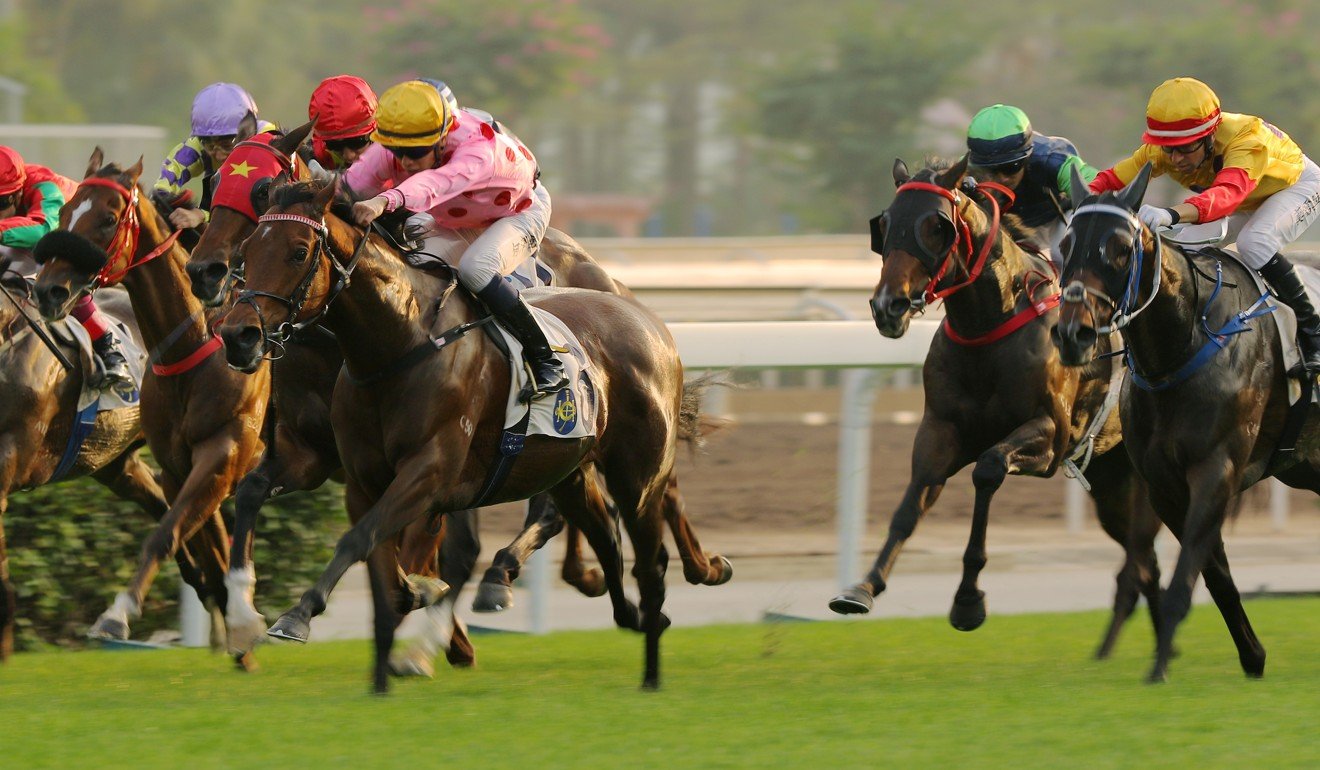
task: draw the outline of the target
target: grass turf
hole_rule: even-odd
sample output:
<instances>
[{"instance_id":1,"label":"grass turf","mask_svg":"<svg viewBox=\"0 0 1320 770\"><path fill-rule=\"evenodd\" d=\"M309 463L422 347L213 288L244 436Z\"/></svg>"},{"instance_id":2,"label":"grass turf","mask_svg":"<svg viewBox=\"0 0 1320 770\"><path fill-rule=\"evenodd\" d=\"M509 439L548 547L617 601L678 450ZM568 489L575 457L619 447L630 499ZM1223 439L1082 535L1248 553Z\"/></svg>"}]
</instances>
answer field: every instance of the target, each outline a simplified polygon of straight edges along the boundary
<instances>
[{"instance_id":1,"label":"grass turf","mask_svg":"<svg viewBox=\"0 0 1320 770\"><path fill-rule=\"evenodd\" d=\"M367 642L262 647L262 671L248 676L230 671L225 658L202 651L34 653L16 656L0 674L0 767L433 767L842 767L1183 768L1320 766L1314 728L1320 712L1320 599L1250 601L1248 611L1269 655L1264 680L1246 680L1231 642L1213 606L1196 607L1180 634L1168 685L1143 685L1153 641L1145 612L1131 622L1112 661L1100 663L1089 658L1107 616L1090 613L992 617L978 632L961 635L940 619L774 624L669 630L662 643L662 690L640 692L641 638L624 632L565 632L539 638L515 635L477 636L478 669L439 671L435 681L400 681L385 699L367 695Z\"/></svg>"}]
</instances>

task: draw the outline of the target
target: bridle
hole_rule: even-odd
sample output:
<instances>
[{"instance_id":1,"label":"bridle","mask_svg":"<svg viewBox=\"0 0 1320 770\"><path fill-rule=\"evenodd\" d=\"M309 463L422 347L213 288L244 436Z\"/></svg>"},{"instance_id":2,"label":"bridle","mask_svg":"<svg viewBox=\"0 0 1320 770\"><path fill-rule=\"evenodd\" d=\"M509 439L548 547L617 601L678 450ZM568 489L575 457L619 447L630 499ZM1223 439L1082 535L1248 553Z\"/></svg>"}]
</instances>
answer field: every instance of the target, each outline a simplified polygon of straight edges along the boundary
<instances>
[{"instance_id":1,"label":"bridle","mask_svg":"<svg viewBox=\"0 0 1320 770\"><path fill-rule=\"evenodd\" d=\"M235 304L249 304L257 315L264 340L282 350L289 338L319 322L328 312L334 300L350 285L352 276L372 230L368 227L347 262L341 263L329 245L329 233L324 218L319 220L293 213L267 213L258 218L258 224L285 221L298 223L310 227L316 235L314 247L309 256L309 268L289 296L283 296L259 290L245 289L238 294ZM338 277L328 293L321 310L307 320L297 321L308 298L311 287L319 273L322 253ZM265 317L256 301L258 297L269 298L288 307L287 317L273 329L269 329ZM278 355L268 354L271 361L282 357L282 352Z\"/></svg>"},{"instance_id":2,"label":"bridle","mask_svg":"<svg viewBox=\"0 0 1320 770\"><path fill-rule=\"evenodd\" d=\"M1163 254L1162 241L1158 232L1153 232L1154 244L1154 273L1152 286L1147 301L1134 309L1139 301L1141 276L1145 256L1142 235L1142 225L1135 215L1124 207L1103 203L1093 203L1080 206L1074 212L1070 229L1076 230L1077 218L1084 215L1105 215L1118 217L1130 227L1133 238L1133 249L1128 268L1126 284L1121 298L1116 300L1103 291L1089 287L1079 280L1073 279L1062 291L1061 303L1083 305L1094 321L1096 316L1092 297L1104 303L1112 310L1109 325L1095 327L1097 335L1106 335L1122 329L1151 305L1158 293L1161 280Z\"/></svg>"},{"instance_id":3,"label":"bridle","mask_svg":"<svg viewBox=\"0 0 1320 770\"><path fill-rule=\"evenodd\" d=\"M101 177L93 177L83 180L79 185L79 189L86 187L103 187L111 189L121 196L125 204L125 211L120 215L115 231L105 249L108 255L107 263L90 281L84 290L89 290L118 282L131 270L141 266L168 252L180 235L180 231L174 231L152 251L140 258L135 258L140 237L140 223L138 211L139 190L136 184L129 188L112 179Z\"/></svg>"}]
</instances>

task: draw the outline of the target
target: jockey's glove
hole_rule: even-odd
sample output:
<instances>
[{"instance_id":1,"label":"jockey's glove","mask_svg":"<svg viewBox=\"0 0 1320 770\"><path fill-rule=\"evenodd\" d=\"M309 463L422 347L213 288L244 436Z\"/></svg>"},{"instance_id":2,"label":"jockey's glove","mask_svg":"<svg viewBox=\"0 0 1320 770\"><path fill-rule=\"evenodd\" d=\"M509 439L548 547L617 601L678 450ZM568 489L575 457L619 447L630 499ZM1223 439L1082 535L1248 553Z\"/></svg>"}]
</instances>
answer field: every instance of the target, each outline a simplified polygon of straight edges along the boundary
<instances>
[{"instance_id":1,"label":"jockey's glove","mask_svg":"<svg viewBox=\"0 0 1320 770\"><path fill-rule=\"evenodd\" d=\"M1162 208L1143 204L1137 214L1139 220L1152 230L1170 227L1178 223L1180 218L1175 210L1168 208Z\"/></svg>"}]
</instances>

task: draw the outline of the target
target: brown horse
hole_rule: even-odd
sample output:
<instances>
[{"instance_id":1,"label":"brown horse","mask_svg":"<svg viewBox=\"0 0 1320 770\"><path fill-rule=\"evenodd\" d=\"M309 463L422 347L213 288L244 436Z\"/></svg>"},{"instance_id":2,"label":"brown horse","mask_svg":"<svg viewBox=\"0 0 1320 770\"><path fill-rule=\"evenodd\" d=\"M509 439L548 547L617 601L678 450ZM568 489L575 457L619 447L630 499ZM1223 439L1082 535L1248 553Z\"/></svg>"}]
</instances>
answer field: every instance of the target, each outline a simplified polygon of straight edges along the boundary
<instances>
[{"instance_id":1,"label":"brown horse","mask_svg":"<svg viewBox=\"0 0 1320 770\"><path fill-rule=\"evenodd\" d=\"M1210 250L1192 254L1157 237L1135 217L1149 182L1149 165L1122 191L1079 199L1062 246L1069 257L1063 274L1064 300L1055 338L1065 364L1089 367L1100 333L1121 329L1129 372L1119 404L1127 453L1148 485L1156 512L1183 545L1157 617L1157 651L1148 681L1165 680L1176 628L1188 613L1195 582L1200 575L1227 624L1247 676L1263 676L1266 655L1246 615L1230 572L1221 530L1242 492L1271 474L1289 486L1320 492L1320 440L1315 406L1303 404L1305 416L1294 451L1279 452L1290 417L1289 380L1275 323L1267 317L1248 318L1264 301L1248 268L1234 259Z\"/></svg>"},{"instance_id":2,"label":"brown horse","mask_svg":"<svg viewBox=\"0 0 1320 770\"><path fill-rule=\"evenodd\" d=\"M230 640L249 647L265 626L250 603L252 571L241 543L247 543L261 502L271 495L317 487L340 466L329 418L330 396L342 357L335 342L316 327L292 338L272 364L276 423L275 438L259 466L240 483L236 494L235 550L230 570ZM266 210L268 188L278 174L294 170L293 153L311 129L311 122L267 143L245 142L255 129L254 121L241 136L227 163L245 168L243 177L223 177L206 235L192 252L188 267L193 293L211 306L224 302L239 265L239 245L255 228L255 217ZM481 583L473 607L479 611L499 611L513 605L512 583L528 556L566 526L546 494L533 496L524 529L511 544L499 551ZM555 284L632 296L628 289L611 278L571 237L551 229L542 243L539 258L554 272ZM733 570L725 557L703 552L684 513L676 491L668 496L665 509L689 582L714 585L728 581ZM476 549L475 521L451 512L446 518L445 560L441 578L456 588L466 581ZM599 596L606 590L600 569L583 566L580 532L568 525L562 578L587 596ZM453 637L446 650L451 663L470 664L472 652L460 620L451 612L457 589L430 610L440 619L427 627ZM393 665L397 671L429 672L434 640L423 639Z\"/></svg>"},{"instance_id":3,"label":"brown horse","mask_svg":"<svg viewBox=\"0 0 1320 770\"><path fill-rule=\"evenodd\" d=\"M251 469L262 447L260 432L265 413L270 377L265 367L251 377L230 370L221 356L213 355L220 343L208 331L204 308L188 293L184 265L187 253L169 233L168 225L137 187L142 161L126 169L104 163L99 147L91 157L85 180L61 211L60 228L39 242L36 253L44 263L34 288L40 313L50 321L64 317L82 293L123 279L153 362L143 381L141 395L143 427L150 448L162 471L159 479L172 506L144 544L138 569L130 584L88 632L91 637L127 639L130 617L136 617L162 559L174 554L182 542L204 532L210 553L202 563L210 593L218 607L226 607L225 572L228 560L228 536L218 508L244 473Z\"/></svg>"},{"instance_id":4,"label":"brown horse","mask_svg":"<svg viewBox=\"0 0 1320 770\"><path fill-rule=\"evenodd\" d=\"M387 690L387 657L399 619L392 602L393 549L385 546L403 526L432 510L462 510L477 502L519 500L548 489L563 515L582 529L601 562L618 625L646 633L644 687L659 685L659 639L669 620L661 613L668 556L662 541L663 513L683 418L693 428L697 415L683 414L684 376L673 342L662 322L636 301L604 292L564 289L538 296L538 305L563 319L585 348L599 406L594 438L568 439L530 435L507 476L491 475L501 454L504 412L511 379L507 360L490 338L464 325L485 323L474 299L458 290L454 271L445 268L436 275L409 267L391 246L330 212L336 187L301 184L276 189L273 209L243 246L248 290L220 328L232 366L253 370L260 366L268 338L277 340L286 324L304 324L319 318L335 332L345 356L345 370L335 390L332 418L347 477L347 503L354 526L338 543L335 556L320 580L269 631L275 637L306 641L311 618L323 612L329 593L351 564L367 559L375 605L376 659L373 681L377 693ZM623 595L621 545L593 469L599 464L634 546L641 610Z\"/></svg>"},{"instance_id":5,"label":"brown horse","mask_svg":"<svg viewBox=\"0 0 1320 770\"><path fill-rule=\"evenodd\" d=\"M1139 483L1118 444L1117 415L1102 410L1111 377L1110 362L1099 362L1083 370L1063 366L1049 339L1058 297L1049 261L1020 247L1015 239L1031 235L1013 217L999 217L1000 196L1012 193L991 183L969 193L959 187L967 172L966 158L951 167L941 163L911 176L901 160L893 167L898 194L881 219L873 247L884 256L882 275L871 302L875 323L884 337L901 337L913 316L932 300L944 297L947 316L928 353L924 366L925 410L914 442L911 480L891 522L887 539L867 578L829 603L835 613L866 613L883 590L901 548L954 473L974 461L972 480L976 490L971 535L963 558L964 572L949 617L955 629L976 630L986 617L984 594L976 584L986 560L985 541L991 499L1008 474L1051 477L1079 443L1094 441L1094 456L1086 472L1103 529L1125 549L1126 561L1118 575L1113 617L1096 655L1106 658L1141 592L1157 607L1159 575L1152 542L1160 524L1143 501Z\"/></svg>"},{"instance_id":6,"label":"brown horse","mask_svg":"<svg viewBox=\"0 0 1320 770\"><path fill-rule=\"evenodd\" d=\"M35 310L29 303L30 286L22 271L7 259L0 263L0 286L9 298L0 298L0 369L4 374L0 388L0 663L12 653L15 612L14 591L9 579L2 520L10 493L68 479L90 476L123 499L136 503L157 520L164 516L169 506L151 471L137 453L143 442L139 408L127 407L98 414L80 449L69 443L78 414L77 403L84 375L83 361L75 347L48 336L72 368L68 370L45 343L34 324ZM123 292L107 292L101 309L136 331L131 309ZM203 598L209 594L203 576L185 549L175 554L183 577ZM213 553L213 549L192 544L203 558Z\"/></svg>"}]
</instances>

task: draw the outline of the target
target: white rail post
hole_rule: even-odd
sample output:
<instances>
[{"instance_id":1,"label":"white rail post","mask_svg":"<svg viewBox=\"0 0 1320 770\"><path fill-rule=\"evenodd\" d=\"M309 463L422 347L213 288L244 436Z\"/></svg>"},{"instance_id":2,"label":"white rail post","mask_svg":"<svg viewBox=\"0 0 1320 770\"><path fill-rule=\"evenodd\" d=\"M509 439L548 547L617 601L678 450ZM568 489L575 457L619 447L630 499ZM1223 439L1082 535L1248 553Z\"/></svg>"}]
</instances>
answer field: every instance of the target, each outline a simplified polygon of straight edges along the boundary
<instances>
[{"instance_id":1,"label":"white rail post","mask_svg":"<svg viewBox=\"0 0 1320 770\"><path fill-rule=\"evenodd\" d=\"M1272 478L1270 485L1270 508L1274 531L1281 532L1286 530L1289 516L1289 499L1290 491L1288 487L1276 478Z\"/></svg>"},{"instance_id":2,"label":"white rail post","mask_svg":"<svg viewBox=\"0 0 1320 770\"><path fill-rule=\"evenodd\" d=\"M527 579L530 596L529 605L530 630L532 634L543 635L549 632L549 600L551 576L551 557L549 551L551 544L547 542L543 547L535 551L527 561L524 568ZM525 521L528 505L525 501L522 506Z\"/></svg>"},{"instance_id":3,"label":"white rail post","mask_svg":"<svg viewBox=\"0 0 1320 770\"><path fill-rule=\"evenodd\" d=\"M1065 494L1065 515L1066 531L1071 534L1082 532L1084 527L1086 493L1080 482L1073 478L1065 478L1066 489Z\"/></svg>"},{"instance_id":4,"label":"white rail post","mask_svg":"<svg viewBox=\"0 0 1320 770\"><path fill-rule=\"evenodd\" d=\"M837 489L838 582L840 589L845 589L857 582L861 545L864 534L868 503L871 438L871 415L878 369L844 369L841 374L842 391L840 413L839 462Z\"/></svg>"},{"instance_id":5,"label":"white rail post","mask_svg":"<svg viewBox=\"0 0 1320 770\"><path fill-rule=\"evenodd\" d=\"M210 615L192 587L180 580L180 606L179 611L180 633L180 645L184 647L208 647L210 640Z\"/></svg>"}]
</instances>

